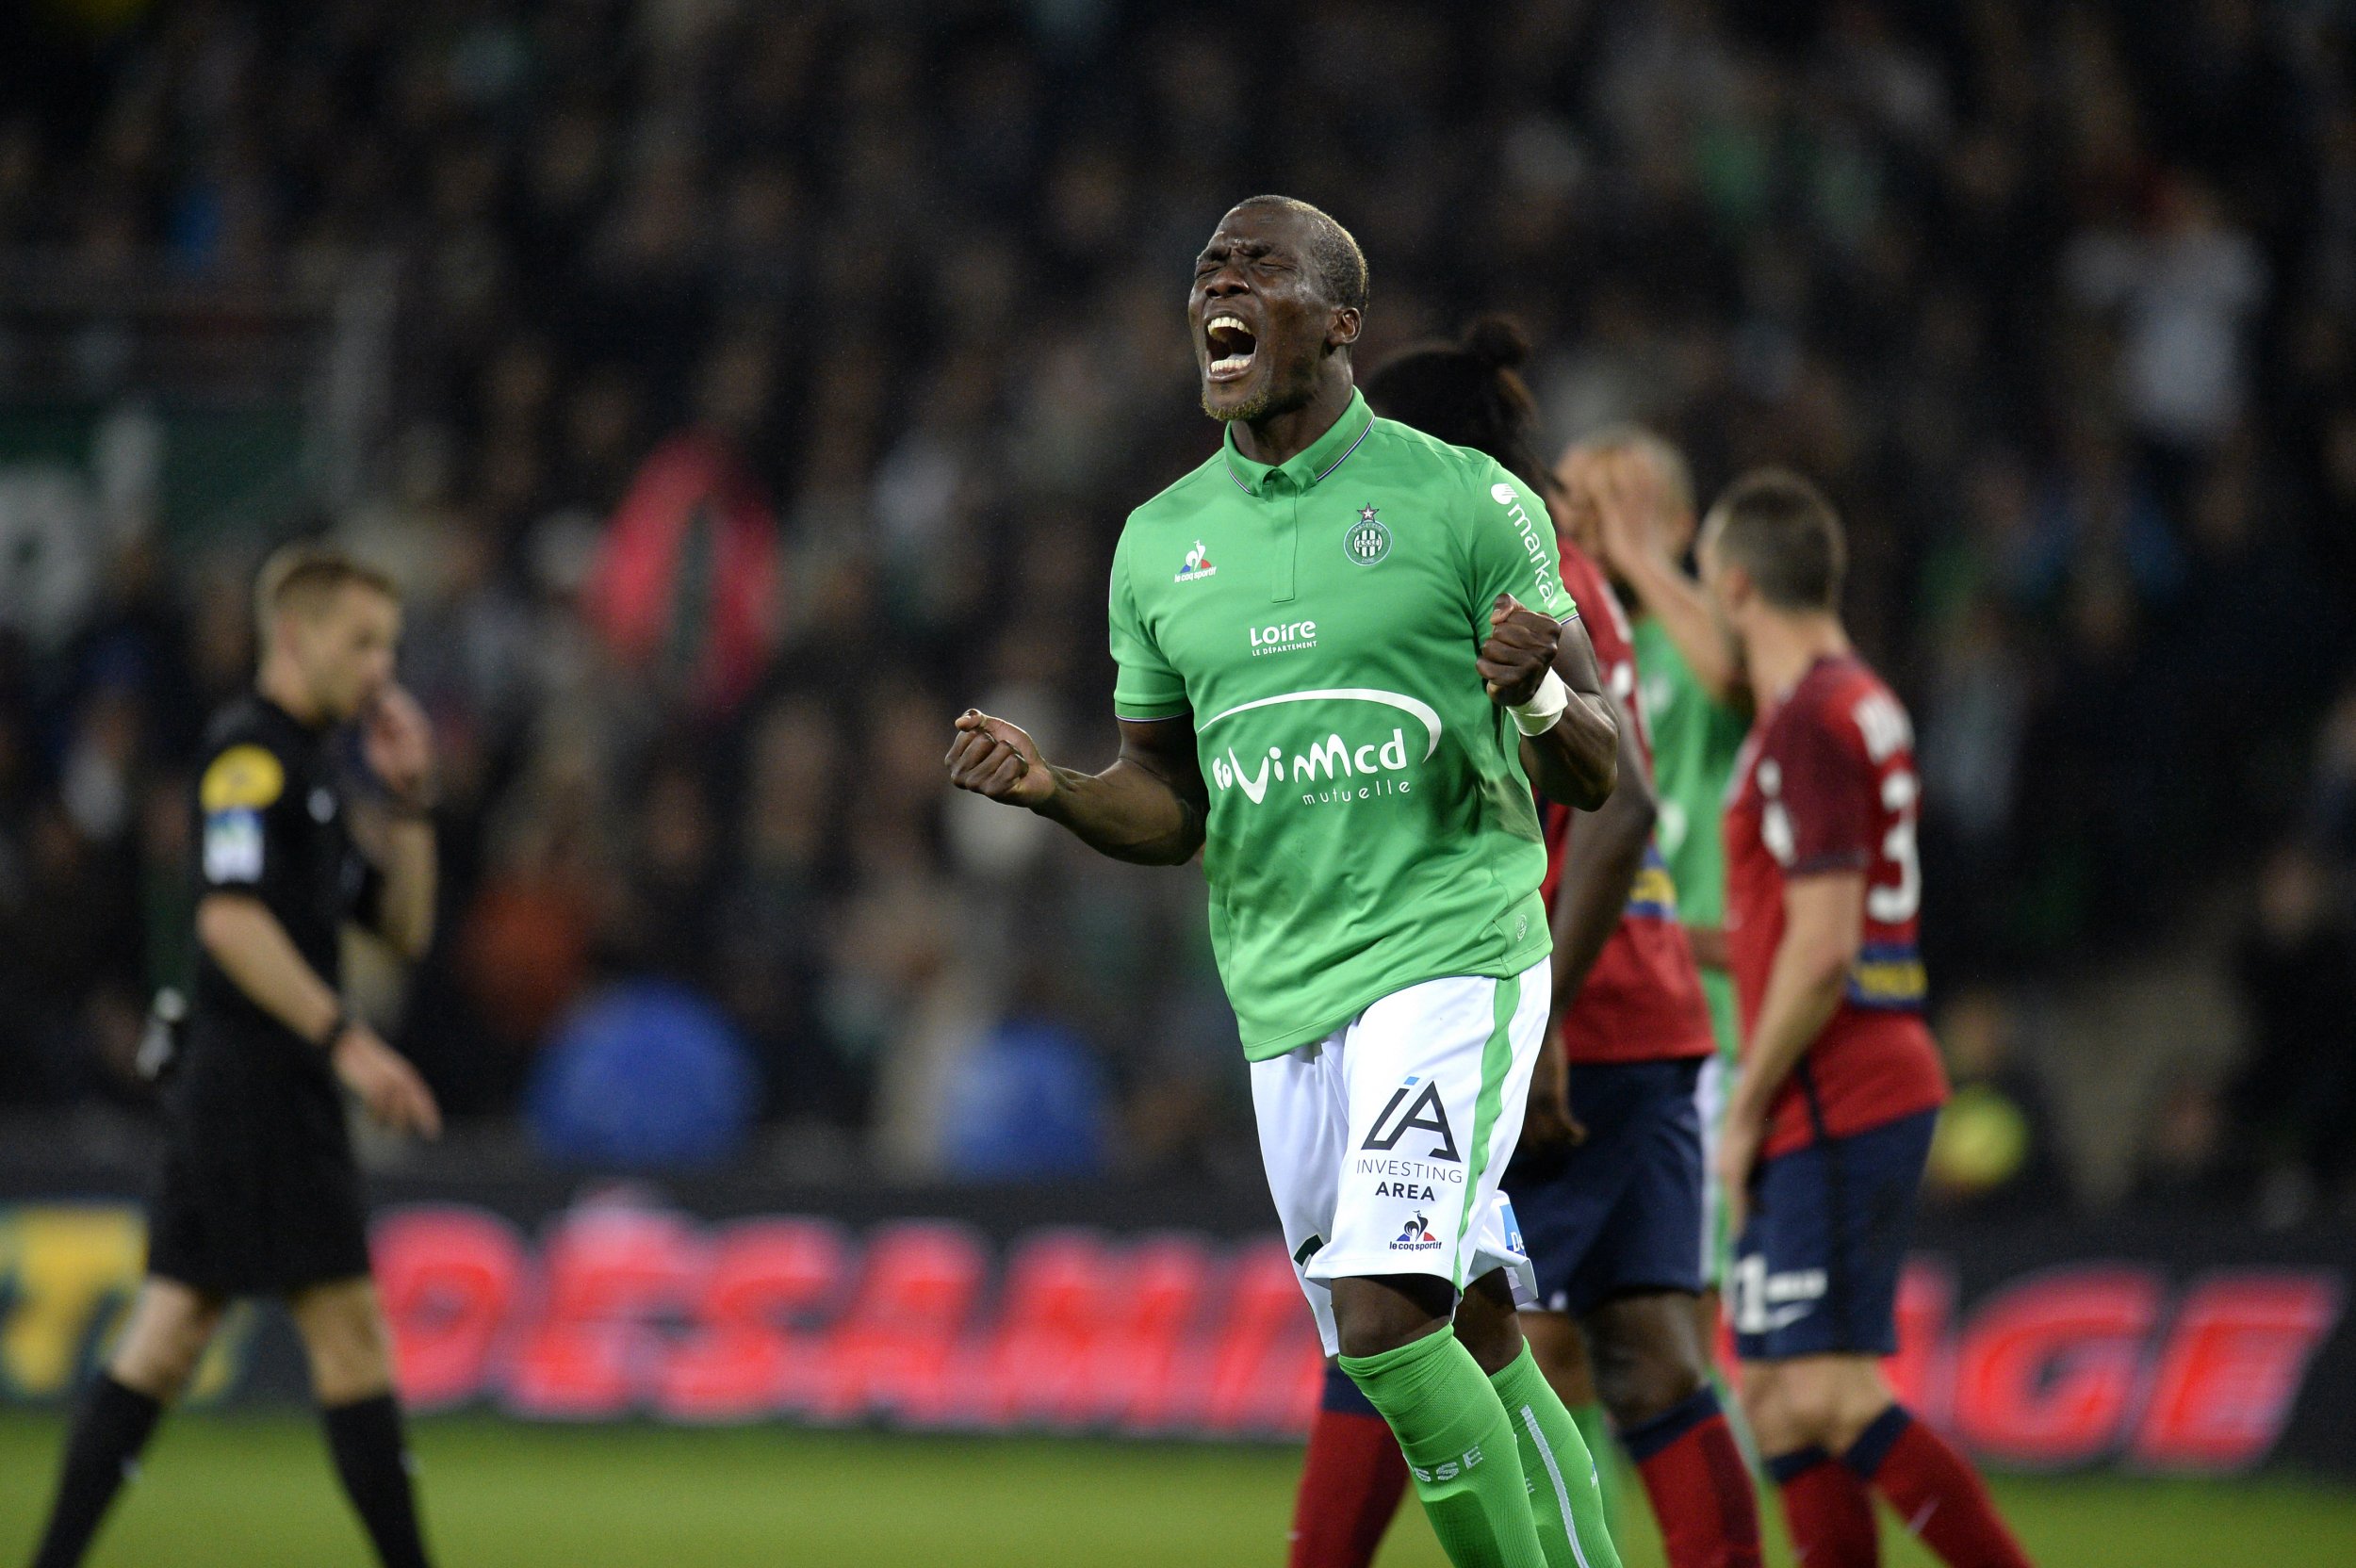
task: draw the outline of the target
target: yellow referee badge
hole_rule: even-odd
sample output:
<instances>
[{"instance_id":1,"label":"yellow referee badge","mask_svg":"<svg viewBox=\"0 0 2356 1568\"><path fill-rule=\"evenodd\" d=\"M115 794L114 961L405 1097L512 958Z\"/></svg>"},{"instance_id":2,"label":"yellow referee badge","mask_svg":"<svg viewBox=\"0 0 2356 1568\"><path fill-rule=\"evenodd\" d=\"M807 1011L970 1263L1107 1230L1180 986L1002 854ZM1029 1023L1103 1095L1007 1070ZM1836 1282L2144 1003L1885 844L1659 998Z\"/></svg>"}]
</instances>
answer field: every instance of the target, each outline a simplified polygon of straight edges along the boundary
<instances>
[{"instance_id":1,"label":"yellow referee badge","mask_svg":"<svg viewBox=\"0 0 2356 1568\"><path fill-rule=\"evenodd\" d=\"M237 809L259 809L272 804L283 792L285 781L283 765L271 751L255 744L239 744L223 751L207 766L200 784L200 805L206 813Z\"/></svg>"}]
</instances>

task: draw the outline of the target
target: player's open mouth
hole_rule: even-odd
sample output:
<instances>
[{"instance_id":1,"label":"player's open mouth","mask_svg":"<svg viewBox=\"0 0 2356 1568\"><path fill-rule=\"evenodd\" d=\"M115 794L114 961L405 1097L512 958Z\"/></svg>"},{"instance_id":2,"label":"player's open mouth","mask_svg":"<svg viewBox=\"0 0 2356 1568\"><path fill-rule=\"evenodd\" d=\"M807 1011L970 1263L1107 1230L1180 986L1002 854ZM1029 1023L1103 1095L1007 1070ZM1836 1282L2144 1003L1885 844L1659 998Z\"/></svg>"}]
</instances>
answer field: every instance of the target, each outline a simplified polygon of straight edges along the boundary
<instances>
[{"instance_id":1,"label":"player's open mouth","mask_svg":"<svg viewBox=\"0 0 2356 1568\"><path fill-rule=\"evenodd\" d=\"M1214 383L1235 380L1247 374L1252 365L1256 348L1256 338L1238 318L1229 313L1212 317L1206 324L1205 331L1209 360L1206 376Z\"/></svg>"}]
</instances>

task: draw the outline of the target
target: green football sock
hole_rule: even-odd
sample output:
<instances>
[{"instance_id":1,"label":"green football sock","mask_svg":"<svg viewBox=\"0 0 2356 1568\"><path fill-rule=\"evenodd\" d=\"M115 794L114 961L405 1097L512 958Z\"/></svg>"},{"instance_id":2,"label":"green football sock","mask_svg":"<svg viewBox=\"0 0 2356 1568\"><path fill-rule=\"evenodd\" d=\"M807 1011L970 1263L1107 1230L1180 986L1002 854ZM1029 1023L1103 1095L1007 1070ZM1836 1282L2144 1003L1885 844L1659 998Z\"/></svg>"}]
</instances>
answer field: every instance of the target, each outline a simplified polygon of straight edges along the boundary
<instances>
[{"instance_id":1,"label":"green football sock","mask_svg":"<svg viewBox=\"0 0 2356 1568\"><path fill-rule=\"evenodd\" d=\"M1341 1357L1340 1364L1389 1424L1401 1447L1438 1541L1456 1568L1552 1568L1538 1540L1513 1427L1491 1381L1448 1327L1407 1345L1368 1358Z\"/></svg>"},{"instance_id":2,"label":"green football sock","mask_svg":"<svg viewBox=\"0 0 2356 1568\"><path fill-rule=\"evenodd\" d=\"M1616 1527L1625 1500L1628 1475L1620 1460L1616 1438L1607 1412L1601 1402L1591 1402L1570 1410L1570 1414L1595 1463L1600 1485L1604 1518L1607 1527Z\"/></svg>"},{"instance_id":3,"label":"green football sock","mask_svg":"<svg viewBox=\"0 0 2356 1568\"><path fill-rule=\"evenodd\" d=\"M1620 1568L1620 1560L1608 1529L1597 1468L1568 1410L1547 1383L1527 1344L1518 1358L1490 1380L1512 1421L1529 1484L1529 1501L1548 1568Z\"/></svg>"}]
</instances>

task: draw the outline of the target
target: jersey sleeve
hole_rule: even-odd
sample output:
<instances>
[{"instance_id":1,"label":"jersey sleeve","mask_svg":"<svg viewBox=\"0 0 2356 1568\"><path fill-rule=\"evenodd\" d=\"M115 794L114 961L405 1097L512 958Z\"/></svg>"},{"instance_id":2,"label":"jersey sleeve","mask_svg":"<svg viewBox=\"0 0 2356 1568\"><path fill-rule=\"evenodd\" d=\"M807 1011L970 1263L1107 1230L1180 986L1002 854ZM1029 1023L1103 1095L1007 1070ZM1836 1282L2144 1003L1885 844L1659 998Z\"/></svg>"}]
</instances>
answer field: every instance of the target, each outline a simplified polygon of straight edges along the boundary
<instances>
[{"instance_id":1,"label":"jersey sleeve","mask_svg":"<svg viewBox=\"0 0 2356 1568\"><path fill-rule=\"evenodd\" d=\"M1806 712L1794 712L1781 725L1761 758L1762 769L1773 763L1774 792L1761 791L1780 812L1788 830L1768 838L1788 875L1802 875L1867 869L1873 859L1878 818L1873 773L1852 725L1830 710L1820 707Z\"/></svg>"},{"instance_id":2,"label":"jersey sleeve","mask_svg":"<svg viewBox=\"0 0 2356 1568\"><path fill-rule=\"evenodd\" d=\"M1631 628L1614 592L1600 567L1579 547L1564 542L1559 557L1563 589L1579 608L1579 617L1588 636L1606 690L1618 704L1627 722L1636 725L1641 745L1648 760L1651 754L1650 727L1640 700L1638 662Z\"/></svg>"},{"instance_id":3,"label":"jersey sleeve","mask_svg":"<svg viewBox=\"0 0 2356 1568\"><path fill-rule=\"evenodd\" d=\"M1484 626L1488 610L1499 594L1511 594L1520 604L1566 621L1579 615L1579 608L1562 585L1551 515L1541 498L1492 460L1475 473L1468 556L1468 583L1477 620Z\"/></svg>"},{"instance_id":4,"label":"jersey sleeve","mask_svg":"<svg viewBox=\"0 0 2356 1568\"><path fill-rule=\"evenodd\" d=\"M1114 705L1117 717L1133 720L1169 719L1186 711L1188 706L1183 681L1162 655L1139 612L1130 583L1126 547L1116 549L1108 596L1109 644L1117 670Z\"/></svg>"},{"instance_id":5,"label":"jersey sleeve","mask_svg":"<svg viewBox=\"0 0 2356 1568\"><path fill-rule=\"evenodd\" d=\"M279 872L282 858L272 841L286 787L286 764L272 749L253 740L236 740L220 747L207 760L197 781L200 831L199 884L202 890L231 890L264 893Z\"/></svg>"},{"instance_id":6,"label":"jersey sleeve","mask_svg":"<svg viewBox=\"0 0 2356 1568\"><path fill-rule=\"evenodd\" d=\"M1564 593L1571 598L1587 631L1599 664L1634 666L1637 661L1632 640L1632 631L1607 580L1594 562L1574 547L1563 544L1559 554L1561 580Z\"/></svg>"}]
</instances>

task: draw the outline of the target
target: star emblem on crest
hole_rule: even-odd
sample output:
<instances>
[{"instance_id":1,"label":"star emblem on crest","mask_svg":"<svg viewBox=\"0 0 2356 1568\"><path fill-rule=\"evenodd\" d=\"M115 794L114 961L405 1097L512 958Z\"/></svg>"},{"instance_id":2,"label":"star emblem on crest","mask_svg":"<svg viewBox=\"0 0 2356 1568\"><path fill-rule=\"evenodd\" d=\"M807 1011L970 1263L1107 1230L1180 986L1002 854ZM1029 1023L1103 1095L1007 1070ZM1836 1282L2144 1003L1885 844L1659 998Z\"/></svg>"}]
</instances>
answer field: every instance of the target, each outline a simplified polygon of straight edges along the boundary
<instances>
[{"instance_id":1,"label":"star emblem on crest","mask_svg":"<svg viewBox=\"0 0 2356 1568\"><path fill-rule=\"evenodd\" d=\"M1367 505L1360 509L1358 514L1363 524L1374 524L1377 520L1378 508L1372 505Z\"/></svg>"}]
</instances>

